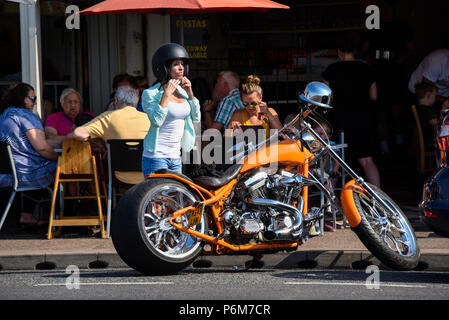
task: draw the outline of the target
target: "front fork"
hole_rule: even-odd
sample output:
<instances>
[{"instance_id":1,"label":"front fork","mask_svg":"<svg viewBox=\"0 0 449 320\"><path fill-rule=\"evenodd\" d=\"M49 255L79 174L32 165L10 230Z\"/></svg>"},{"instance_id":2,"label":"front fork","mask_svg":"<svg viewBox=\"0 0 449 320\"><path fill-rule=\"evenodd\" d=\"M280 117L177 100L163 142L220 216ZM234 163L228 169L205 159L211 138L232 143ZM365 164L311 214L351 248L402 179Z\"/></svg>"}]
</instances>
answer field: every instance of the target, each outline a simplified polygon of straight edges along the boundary
<instances>
[{"instance_id":1,"label":"front fork","mask_svg":"<svg viewBox=\"0 0 449 320\"><path fill-rule=\"evenodd\" d=\"M320 142L324 149L320 153L315 159L318 160L323 155L327 153L341 166L354 180L347 183L343 188L343 190L356 187L354 184L360 186L365 190L367 194L371 196L383 206L390 214L395 215L395 211L391 208L389 204L384 201L364 180L364 179L355 173L349 165L344 162L336 152L332 149L330 145L323 140L311 127L307 122L303 122L305 128L314 138ZM360 217L357 219L348 219L352 228L356 226L361 222ZM357 224L355 225L351 225L351 220ZM342 204L345 199L342 199ZM363 192L362 190L357 192Z\"/></svg>"}]
</instances>

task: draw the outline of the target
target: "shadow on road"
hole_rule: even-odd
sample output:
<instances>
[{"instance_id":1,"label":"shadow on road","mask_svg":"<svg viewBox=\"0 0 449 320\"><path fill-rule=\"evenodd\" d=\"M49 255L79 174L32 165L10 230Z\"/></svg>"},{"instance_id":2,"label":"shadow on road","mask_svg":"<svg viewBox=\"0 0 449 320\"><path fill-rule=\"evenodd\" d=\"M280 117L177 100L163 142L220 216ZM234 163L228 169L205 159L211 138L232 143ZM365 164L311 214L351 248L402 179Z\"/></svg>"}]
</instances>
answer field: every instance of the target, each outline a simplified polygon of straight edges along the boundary
<instances>
[{"instance_id":1,"label":"shadow on road","mask_svg":"<svg viewBox=\"0 0 449 320\"><path fill-rule=\"evenodd\" d=\"M367 277L373 273L371 272L344 270L335 271L333 270L315 270L311 271L284 272L275 274L272 276L292 280L308 280L347 281L366 281ZM403 283L415 283L438 284L449 284L449 273L429 272L416 272L380 271L379 278L381 282L398 284Z\"/></svg>"}]
</instances>

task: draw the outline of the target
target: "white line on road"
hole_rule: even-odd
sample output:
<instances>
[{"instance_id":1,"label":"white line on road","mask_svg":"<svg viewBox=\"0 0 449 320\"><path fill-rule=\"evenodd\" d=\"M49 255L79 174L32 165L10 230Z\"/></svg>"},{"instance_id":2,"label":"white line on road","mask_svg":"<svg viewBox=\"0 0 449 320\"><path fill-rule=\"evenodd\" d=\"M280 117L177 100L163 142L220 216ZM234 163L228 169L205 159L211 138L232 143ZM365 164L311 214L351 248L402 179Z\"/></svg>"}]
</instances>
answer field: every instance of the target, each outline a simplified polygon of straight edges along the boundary
<instances>
[{"instance_id":1,"label":"white line on road","mask_svg":"<svg viewBox=\"0 0 449 320\"><path fill-rule=\"evenodd\" d=\"M286 282L283 284L292 285L326 285L345 286L366 286L366 283L359 283L339 282ZM415 288L425 288L428 286L416 285L410 285L390 284L386 284L382 283L381 285L380 283L380 287L394 287Z\"/></svg>"},{"instance_id":2,"label":"white line on road","mask_svg":"<svg viewBox=\"0 0 449 320\"><path fill-rule=\"evenodd\" d=\"M95 283L79 283L80 286L84 285L167 285L174 284L174 282L97 282ZM51 283L47 284L36 284L33 286L65 286L68 284L64 283Z\"/></svg>"}]
</instances>

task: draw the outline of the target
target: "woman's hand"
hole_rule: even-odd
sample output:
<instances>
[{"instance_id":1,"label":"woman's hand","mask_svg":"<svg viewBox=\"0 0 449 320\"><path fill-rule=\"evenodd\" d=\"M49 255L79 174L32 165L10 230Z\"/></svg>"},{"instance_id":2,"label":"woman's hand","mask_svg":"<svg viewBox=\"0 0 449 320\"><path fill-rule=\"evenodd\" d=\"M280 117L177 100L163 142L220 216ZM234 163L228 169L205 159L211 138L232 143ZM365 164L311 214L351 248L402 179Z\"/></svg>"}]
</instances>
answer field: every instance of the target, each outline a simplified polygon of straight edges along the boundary
<instances>
[{"instance_id":1,"label":"woman's hand","mask_svg":"<svg viewBox=\"0 0 449 320\"><path fill-rule=\"evenodd\" d=\"M189 79L186 77L182 77L180 84L181 88L182 88L187 92L189 99L193 99L194 97L194 96L191 83Z\"/></svg>"},{"instance_id":2,"label":"woman's hand","mask_svg":"<svg viewBox=\"0 0 449 320\"><path fill-rule=\"evenodd\" d=\"M180 80L176 79L171 79L165 84L164 88L164 92L160 102L160 106L163 108L167 108L168 107L168 103L170 96L174 94L176 90L176 89L180 83Z\"/></svg>"},{"instance_id":3,"label":"woman's hand","mask_svg":"<svg viewBox=\"0 0 449 320\"><path fill-rule=\"evenodd\" d=\"M165 89L164 94L168 97L173 94L176 90L177 86L180 85L181 81L177 79L170 79L166 85Z\"/></svg>"},{"instance_id":4,"label":"woman's hand","mask_svg":"<svg viewBox=\"0 0 449 320\"><path fill-rule=\"evenodd\" d=\"M270 125L270 129L281 129L282 125L279 119L278 115L273 109L269 110L267 103L263 101L262 100L259 104L260 111L264 114Z\"/></svg>"},{"instance_id":5,"label":"woman's hand","mask_svg":"<svg viewBox=\"0 0 449 320\"><path fill-rule=\"evenodd\" d=\"M262 100L259 104L260 112L264 113L267 116L271 113L269 112L267 103L263 101Z\"/></svg>"},{"instance_id":6,"label":"woman's hand","mask_svg":"<svg viewBox=\"0 0 449 320\"><path fill-rule=\"evenodd\" d=\"M238 121L231 121L228 127L228 129L231 129L233 133L234 136L236 134L240 132L238 131L241 131L241 126L242 124Z\"/></svg>"}]
</instances>

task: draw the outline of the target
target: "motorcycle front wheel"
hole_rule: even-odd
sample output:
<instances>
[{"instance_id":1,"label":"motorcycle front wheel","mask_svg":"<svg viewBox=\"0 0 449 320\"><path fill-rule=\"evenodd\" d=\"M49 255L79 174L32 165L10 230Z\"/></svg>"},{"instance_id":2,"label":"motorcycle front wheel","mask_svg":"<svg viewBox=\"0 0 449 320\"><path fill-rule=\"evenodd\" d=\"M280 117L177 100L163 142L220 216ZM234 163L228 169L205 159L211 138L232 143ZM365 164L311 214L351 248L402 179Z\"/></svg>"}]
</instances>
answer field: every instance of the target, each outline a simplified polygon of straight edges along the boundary
<instances>
[{"instance_id":1,"label":"motorcycle front wheel","mask_svg":"<svg viewBox=\"0 0 449 320\"><path fill-rule=\"evenodd\" d=\"M360 224L352 228L362 242L382 263L391 268L398 270L412 270L418 265L420 256L420 251L414 231L409 221L399 207L387 194L377 187L371 184L368 184L372 189L393 211L387 210L383 205L367 192L352 191L352 197L350 197L361 219Z\"/></svg>"},{"instance_id":2,"label":"motorcycle front wheel","mask_svg":"<svg viewBox=\"0 0 449 320\"><path fill-rule=\"evenodd\" d=\"M115 249L124 262L137 271L149 275L173 274L185 268L199 255L202 249L202 242L195 237L180 231L171 225L169 221L175 211L189 206L199 200L196 194L177 181L169 179L148 179L130 189L124 194L115 208L112 220L112 238ZM203 213L202 221L192 228L196 231L204 233L206 229L206 220ZM182 225L187 227L190 212L182 215Z\"/></svg>"}]
</instances>

